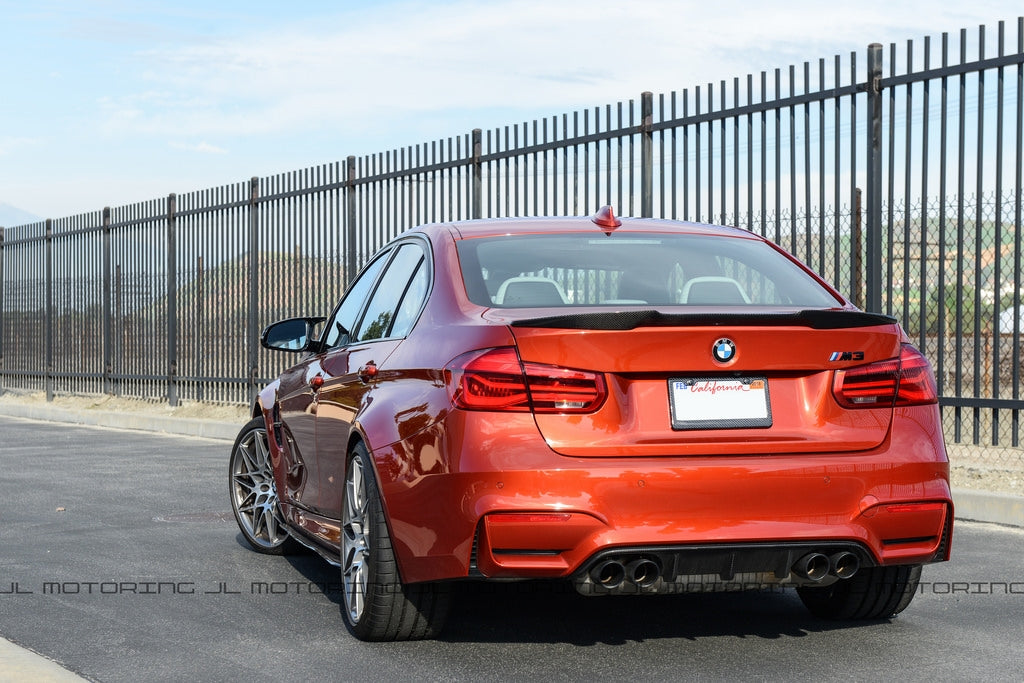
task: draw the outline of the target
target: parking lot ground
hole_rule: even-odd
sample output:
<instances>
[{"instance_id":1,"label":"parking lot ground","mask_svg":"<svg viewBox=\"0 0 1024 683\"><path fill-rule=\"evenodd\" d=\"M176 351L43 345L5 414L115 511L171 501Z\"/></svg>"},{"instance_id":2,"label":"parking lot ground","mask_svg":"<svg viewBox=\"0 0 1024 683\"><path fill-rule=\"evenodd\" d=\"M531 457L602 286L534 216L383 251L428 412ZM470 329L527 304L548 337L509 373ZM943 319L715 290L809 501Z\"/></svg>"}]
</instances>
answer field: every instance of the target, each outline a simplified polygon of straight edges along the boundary
<instances>
[{"instance_id":1,"label":"parking lot ground","mask_svg":"<svg viewBox=\"0 0 1024 683\"><path fill-rule=\"evenodd\" d=\"M311 555L277 557L255 554L244 545L231 516L227 495L228 442L220 440L0 418L0 635L90 680L415 680L613 680L625 678L787 678L808 676L862 679L899 676L903 680L1019 680L1019 644L1024 638L1024 530L987 524L957 523L952 562L927 567L915 602L897 619L864 623L828 622L810 617L791 590L628 598L583 598L561 583L461 584L443 637L431 642L368 644L353 639L342 624L337 570Z\"/></svg>"}]
</instances>

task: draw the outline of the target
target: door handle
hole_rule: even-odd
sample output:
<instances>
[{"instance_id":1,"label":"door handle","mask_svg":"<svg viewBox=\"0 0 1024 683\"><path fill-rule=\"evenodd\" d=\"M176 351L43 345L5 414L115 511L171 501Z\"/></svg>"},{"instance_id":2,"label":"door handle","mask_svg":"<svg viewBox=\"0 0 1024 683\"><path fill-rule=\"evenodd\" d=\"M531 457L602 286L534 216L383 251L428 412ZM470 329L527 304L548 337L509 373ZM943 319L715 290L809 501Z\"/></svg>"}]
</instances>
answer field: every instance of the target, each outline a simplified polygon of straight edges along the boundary
<instances>
[{"instance_id":1,"label":"door handle","mask_svg":"<svg viewBox=\"0 0 1024 683\"><path fill-rule=\"evenodd\" d=\"M378 369L374 361L370 361L360 367L357 374L362 382L367 383L376 377L378 373Z\"/></svg>"}]
</instances>

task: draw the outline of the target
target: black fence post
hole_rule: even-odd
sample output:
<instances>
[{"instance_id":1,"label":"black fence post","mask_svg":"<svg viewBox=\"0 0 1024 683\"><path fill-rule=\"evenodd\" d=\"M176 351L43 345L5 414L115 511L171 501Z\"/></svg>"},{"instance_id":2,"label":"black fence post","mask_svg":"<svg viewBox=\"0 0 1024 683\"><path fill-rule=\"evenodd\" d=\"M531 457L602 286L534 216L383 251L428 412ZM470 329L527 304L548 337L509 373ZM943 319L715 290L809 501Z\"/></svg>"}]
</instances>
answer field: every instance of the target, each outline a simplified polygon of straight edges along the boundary
<instances>
[{"instance_id":1,"label":"black fence post","mask_svg":"<svg viewBox=\"0 0 1024 683\"><path fill-rule=\"evenodd\" d=\"M204 354L203 335L206 325L204 310L206 304L204 284L204 277L203 256L198 256L195 281L196 290L193 327L194 331L193 340L195 371L195 377L200 378L204 377ZM206 382L198 380L195 385L195 401L200 402L204 401Z\"/></svg>"},{"instance_id":2,"label":"black fence post","mask_svg":"<svg viewBox=\"0 0 1024 683\"><path fill-rule=\"evenodd\" d=\"M477 219L482 218L482 163L481 159L482 151L482 130L478 128L472 129L472 186L471 190L472 202L470 218Z\"/></svg>"},{"instance_id":3,"label":"black fence post","mask_svg":"<svg viewBox=\"0 0 1024 683\"><path fill-rule=\"evenodd\" d=\"M853 286L851 296L854 304L862 308L864 307L863 244L863 210L862 192L861 188L855 188L853 199L853 205L851 225L851 248L852 254L851 265Z\"/></svg>"},{"instance_id":4,"label":"black fence post","mask_svg":"<svg viewBox=\"0 0 1024 683\"><path fill-rule=\"evenodd\" d=\"M641 94L641 123L640 127L641 149L641 216L646 218L653 217L653 96L651 92L646 91Z\"/></svg>"},{"instance_id":5,"label":"black fence post","mask_svg":"<svg viewBox=\"0 0 1024 683\"><path fill-rule=\"evenodd\" d=\"M4 278L4 269L6 256L4 248L4 228L0 226L0 393L2 393L4 383L4 336L5 332L4 321L5 295Z\"/></svg>"},{"instance_id":6,"label":"black fence post","mask_svg":"<svg viewBox=\"0 0 1024 683\"><path fill-rule=\"evenodd\" d=\"M345 288L354 280L358 267L357 240L357 212L355 178L356 174L356 157L351 155L347 157L345 185L346 191L346 219L345 232L346 238L345 261Z\"/></svg>"},{"instance_id":7,"label":"black fence post","mask_svg":"<svg viewBox=\"0 0 1024 683\"><path fill-rule=\"evenodd\" d=\"M247 324L246 342L248 375L247 379L249 402L254 403L258 392L257 378L258 372L258 349L257 340L259 333L258 327L259 265L260 234L259 177L250 178L248 239L249 245Z\"/></svg>"},{"instance_id":8,"label":"black fence post","mask_svg":"<svg viewBox=\"0 0 1024 683\"><path fill-rule=\"evenodd\" d=\"M178 406L177 365L177 330L178 326L177 305L176 208L176 195L172 193L168 195L167 206L167 352L168 356L167 377L167 395L169 406Z\"/></svg>"},{"instance_id":9,"label":"black fence post","mask_svg":"<svg viewBox=\"0 0 1024 683\"><path fill-rule=\"evenodd\" d=\"M881 148L883 103L880 83L882 75L882 44L873 43L868 46L867 115L868 140L866 165L867 169L867 212L865 224L867 241L865 310L873 312L882 312L882 153Z\"/></svg>"},{"instance_id":10,"label":"black fence post","mask_svg":"<svg viewBox=\"0 0 1024 683\"><path fill-rule=\"evenodd\" d=\"M53 260L52 256L53 244L53 234L52 219L45 219L45 273L46 301L45 344L45 361L46 365L44 381L47 401L52 403L54 396L53 375L54 371L53 326Z\"/></svg>"},{"instance_id":11,"label":"black fence post","mask_svg":"<svg viewBox=\"0 0 1024 683\"><path fill-rule=\"evenodd\" d=\"M111 207L104 207L102 215L103 228L102 239L102 304L103 308L102 319L102 338L103 360L104 367L103 378L104 393L113 395L112 374L113 368L112 329L113 328L111 266Z\"/></svg>"},{"instance_id":12,"label":"black fence post","mask_svg":"<svg viewBox=\"0 0 1024 683\"><path fill-rule=\"evenodd\" d=\"M112 342L117 345L114 354L118 358L120 372L117 380L112 380L113 395L118 396L122 395L125 377L124 372L126 367L124 338L126 325L124 309L124 291L122 270L121 263L114 265L112 289L113 309L112 321L116 321L117 331L116 337L112 337Z\"/></svg>"}]
</instances>

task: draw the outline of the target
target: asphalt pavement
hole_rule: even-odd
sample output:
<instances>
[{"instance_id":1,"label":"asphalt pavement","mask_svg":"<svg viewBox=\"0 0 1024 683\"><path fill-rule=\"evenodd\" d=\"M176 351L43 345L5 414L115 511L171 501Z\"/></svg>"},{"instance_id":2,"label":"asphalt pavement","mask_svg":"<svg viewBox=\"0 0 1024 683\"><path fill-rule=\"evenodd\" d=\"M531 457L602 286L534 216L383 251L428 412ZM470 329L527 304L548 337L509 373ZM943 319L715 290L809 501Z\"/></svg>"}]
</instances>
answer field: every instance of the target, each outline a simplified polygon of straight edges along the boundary
<instances>
[{"instance_id":1,"label":"asphalt pavement","mask_svg":"<svg viewBox=\"0 0 1024 683\"><path fill-rule=\"evenodd\" d=\"M256 554L245 546L231 516L227 493L228 440L0 417L0 638L0 680L61 680L62 675L100 681L173 680L345 680L349 679L442 680L613 680L627 678L777 679L810 676L859 679L899 677L906 680L1018 680L1020 673L1019 644L1024 638L1024 568L1024 529L958 521L954 537L953 561L927 567L915 602L897 619L862 623L833 623L811 618L791 591L625 598L583 598L561 583L460 584L448 626L438 641L374 645L353 640L342 623L337 571L311 554L277 557Z\"/></svg>"}]
</instances>

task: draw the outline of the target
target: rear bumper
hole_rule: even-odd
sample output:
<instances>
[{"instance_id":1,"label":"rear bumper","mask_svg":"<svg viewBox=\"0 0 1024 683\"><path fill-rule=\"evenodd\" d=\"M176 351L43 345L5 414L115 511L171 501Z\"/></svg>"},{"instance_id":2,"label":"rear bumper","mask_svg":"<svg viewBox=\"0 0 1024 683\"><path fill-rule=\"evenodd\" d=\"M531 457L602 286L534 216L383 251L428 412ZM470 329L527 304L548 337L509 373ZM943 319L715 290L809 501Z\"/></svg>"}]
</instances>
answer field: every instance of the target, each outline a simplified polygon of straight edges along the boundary
<instances>
[{"instance_id":1,"label":"rear bumper","mask_svg":"<svg viewBox=\"0 0 1024 683\"><path fill-rule=\"evenodd\" d=\"M713 572L728 580L731 571L775 573L784 579L797 556L811 552L831 554L839 548L856 554L862 566L927 563L947 559L952 521L952 504L948 501L903 501L873 505L844 519L824 519L812 508L791 507L790 519L735 518L724 507L716 524L706 515L700 524L696 509L681 506L675 511L652 512L646 520L625 521L624 514L604 521L590 513L564 510L553 513L494 511L485 515L479 525L474 566L484 577L567 576L591 565L603 554L630 555L655 553L666 570L676 566L672 578ZM706 554L717 557L709 566Z\"/></svg>"},{"instance_id":2,"label":"rear bumper","mask_svg":"<svg viewBox=\"0 0 1024 683\"><path fill-rule=\"evenodd\" d=\"M604 544L608 532L582 514L491 513L482 521L470 571L486 577L558 577L571 575L583 593L626 592L692 592L694 585L723 584L756 584L825 585L846 577L844 569L852 566L851 574L864 567L900 564L920 564L948 560L953 520L952 507L946 503L901 503L867 511L870 518L881 518L881 524L858 524L824 529L815 534L723 542L654 544L648 534L636 533L648 542L635 544ZM811 557L823 563L817 571L796 570ZM879 533L897 534L890 538L879 537ZM601 548L587 555L586 549Z\"/></svg>"},{"instance_id":3,"label":"rear bumper","mask_svg":"<svg viewBox=\"0 0 1024 683\"><path fill-rule=\"evenodd\" d=\"M573 458L555 455L540 438L529 416L507 415L491 424L485 414L453 413L448 419L408 440L374 452L400 570L405 581L416 582L480 575L495 578L578 577L608 552L661 553L659 563L679 568L674 577L705 573L705 558L686 566L692 549L743 547L744 571L778 573L779 553L838 544L856 554L862 566L926 563L948 559L953 511L948 481L948 466L939 432L926 430L931 412L926 406L917 420L902 421L913 426L890 435L878 448L858 453L644 458Z\"/></svg>"}]
</instances>

